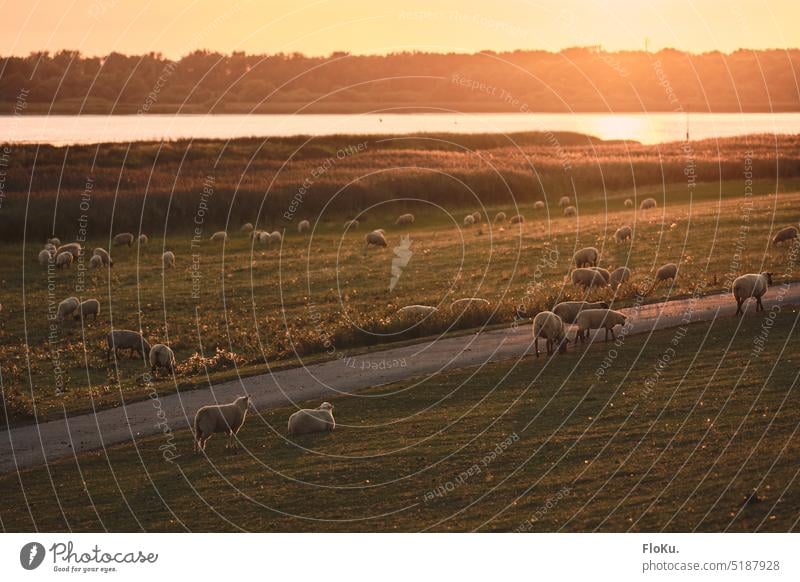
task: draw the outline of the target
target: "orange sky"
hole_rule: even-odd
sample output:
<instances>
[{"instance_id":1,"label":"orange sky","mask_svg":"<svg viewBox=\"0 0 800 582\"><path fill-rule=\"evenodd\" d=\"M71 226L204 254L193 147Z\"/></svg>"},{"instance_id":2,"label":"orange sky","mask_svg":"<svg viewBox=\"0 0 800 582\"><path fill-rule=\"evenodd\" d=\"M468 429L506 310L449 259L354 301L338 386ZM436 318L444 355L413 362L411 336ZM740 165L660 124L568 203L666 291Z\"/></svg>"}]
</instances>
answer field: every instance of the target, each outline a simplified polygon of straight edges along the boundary
<instances>
[{"instance_id":1,"label":"orange sky","mask_svg":"<svg viewBox=\"0 0 800 582\"><path fill-rule=\"evenodd\" d=\"M405 50L469 52L487 50L541 49L555 51L571 46L601 45L608 50L641 49L648 37L651 50L670 47L698 52L717 50L728 52L741 48L787 48L800 46L800 0L389 0L44 0L1 0L0 9L3 24L0 45L1 55L24 55L36 50L76 49L91 56L115 51L132 54L156 51L175 58L200 47L225 52L240 50L250 53L299 52L316 55L342 50L354 53L382 53Z\"/></svg>"}]
</instances>

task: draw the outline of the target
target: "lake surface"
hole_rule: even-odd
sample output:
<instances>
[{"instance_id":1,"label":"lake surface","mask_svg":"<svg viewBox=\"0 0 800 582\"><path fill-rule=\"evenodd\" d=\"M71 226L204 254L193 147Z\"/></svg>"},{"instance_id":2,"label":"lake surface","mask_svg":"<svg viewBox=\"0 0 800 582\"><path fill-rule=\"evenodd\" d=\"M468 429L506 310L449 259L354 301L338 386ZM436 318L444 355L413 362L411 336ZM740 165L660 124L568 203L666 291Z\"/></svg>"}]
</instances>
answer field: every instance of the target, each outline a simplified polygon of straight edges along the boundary
<instances>
[{"instance_id":1,"label":"lake surface","mask_svg":"<svg viewBox=\"0 0 800 582\"><path fill-rule=\"evenodd\" d=\"M225 139L245 137L275 137L299 135L320 136L334 134L409 134L425 132L482 133L510 133L524 131L568 131L592 135L602 139L629 139L648 144L685 140L687 116L682 113L597 114L593 113L563 114L541 113L424 113L420 114L380 114L368 115L334 114L291 115L281 114L227 115L182 115L110 116L92 115L70 116L0 116L0 142L66 145L159 140L202 139ZM723 113L719 114L691 114L688 118L691 139L715 138L758 133L800 133L800 113Z\"/></svg>"}]
</instances>

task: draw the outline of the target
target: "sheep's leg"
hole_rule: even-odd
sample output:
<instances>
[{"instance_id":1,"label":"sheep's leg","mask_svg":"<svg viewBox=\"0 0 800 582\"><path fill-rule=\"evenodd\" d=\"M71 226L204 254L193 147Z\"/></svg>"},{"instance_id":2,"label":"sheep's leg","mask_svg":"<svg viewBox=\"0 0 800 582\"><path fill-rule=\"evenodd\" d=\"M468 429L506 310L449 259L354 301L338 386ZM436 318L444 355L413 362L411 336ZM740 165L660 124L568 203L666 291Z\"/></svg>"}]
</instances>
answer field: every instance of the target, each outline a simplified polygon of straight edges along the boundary
<instances>
[{"instance_id":1,"label":"sheep's leg","mask_svg":"<svg viewBox=\"0 0 800 582\"><path fill-rule=\"evenodd\" d=\"M539 338L538 336L534 336L535 355L536 355L537 359L539 356L539 350L538 345Z\"/></svg>"},{"instance_id":2,"label":"sheep's leg","mask_svg":"<svg viewBox=\"0 0 800 582\"><path fill-rule=\"evenodd\" d=\"M610 332L612 337L613 342L614 341L616 340L613 328L610 328Z\"/></svg>"},{"instance_id":3,"label":"sheep's leg","mask_svg":"<svg viewBox=\"0 0 800 582\"><path fill-rule=\"evenodd\" d=\"M608 335L609 331L608 327L604 327L604 333L605 331L604 338L604 342L607 342L608 340Z\"/></svg>"},{"instance_id":4,"label":"sheep's leg","mask_svg":"<svg viewBox=\"0 0 800 582\"><path fill-rule=\"evenodd\" d=\"M761 300L761 298L760 296L756 298L757 300L757 311L764 311L764 307Z\"/></svg>"},{"instance_id":5,"label":"sheep's leg","mask_svg":"<svg viewBox=\"0 0 800 582\"><path fill-rule=\"evenodd\" d=\"M738 316L742 314L742 302L741 300L737 298L736 300L737 302L737 310L735 315Z\"/></svg>"}]
</instances>

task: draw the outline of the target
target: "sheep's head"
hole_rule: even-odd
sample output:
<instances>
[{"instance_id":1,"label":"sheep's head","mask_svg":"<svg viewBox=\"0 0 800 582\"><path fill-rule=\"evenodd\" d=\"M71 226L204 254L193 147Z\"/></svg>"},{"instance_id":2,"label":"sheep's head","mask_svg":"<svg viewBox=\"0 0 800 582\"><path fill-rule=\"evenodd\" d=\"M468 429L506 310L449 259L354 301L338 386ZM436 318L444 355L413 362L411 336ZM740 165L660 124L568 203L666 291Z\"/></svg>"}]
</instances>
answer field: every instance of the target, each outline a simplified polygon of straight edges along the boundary
<instances>
[{"instance_id":1,"label":"sheep's head","mask_svg":"<svg viewBox=\"0 0 800 582\"><path fill-rule=\"evenodd\" d=\"M235 404L240 408L244 410L250 408L255 410L254 406L249 395L245 395L237 398Z\"/></svg>"},{"instance_id":2,"label":"sheep's head","mask_svg":"<svg viewBox=\"0 0 800 582\"><path fill-rule=\"evenodd\" d=\"M323 402L319 407L320 410L326 410L331 411L334 409L334 405L328 402Z\"/></svg>"},{"instance_id":3,"label":"sheep's head","mask_svg":"<svg viewBox=\"0 0 800 582\"><path fill-rule=\"evenodd\" d=\"M763 272L762 274L766 279L769 286L773 285L773 273L769 272Z\"/></svg>"}]
</instances>

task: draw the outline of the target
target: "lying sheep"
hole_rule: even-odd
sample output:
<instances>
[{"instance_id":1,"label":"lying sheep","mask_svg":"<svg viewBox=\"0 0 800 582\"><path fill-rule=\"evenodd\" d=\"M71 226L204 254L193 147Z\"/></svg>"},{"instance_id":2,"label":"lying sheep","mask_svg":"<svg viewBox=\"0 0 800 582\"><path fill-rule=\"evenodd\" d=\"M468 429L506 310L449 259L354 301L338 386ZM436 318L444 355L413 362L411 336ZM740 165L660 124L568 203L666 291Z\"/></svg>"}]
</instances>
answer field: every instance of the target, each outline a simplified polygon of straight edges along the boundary
<instances>
[{"instance_id":1,"label":"lying sheep","mask_svg":"<svg viewBox=\"0 0 800 582\"><path fill-rule=\"evenodd\" d=\"M344 229L347 230L352 228L353 229L357 229L359 226L359 221L355 219L351 219L353 220L347 220L344 224Z\"/></svg>"},{"instance_id":2,"label":"lying sheep","mask_svg":"<svg viewBox=\"0 0 800 582\"><path fill-rule=\"evenodd\" d=\"M303 232L309 231L311 226L309 221L307 220L303 220L298 223L298 233L305 233Z\"/></svg>"},{"instance_id":3,"label":"lying sheep","mask_svg":"<svg viewBox=\"0 0 800 582\"><path fill-rule=\"evenodd\" d=\"M516 215L510 218L509 223L512 224L521 224L525 222L524 216L520 215Z\"/></svg>"},{"instance_id":4,"label":"lying sheep","mask_svg":"<svg viewBox=\"0 0 800 582\"><path fill-rule=\"evenodd\" d=\"M569 196L562 196L559 200L559 207L564 208L569 206L571 201Z\"/></svg>"},{"instance_id":5,"label":"lying sheep","mask_svg":"<svg viewBox=\"0 0 800 582\"><path fill-rule=\"evenodd\" d=\"M608 309L609 305L605 302L568 301L560 303L553 307L552 312L559 316L565 324L574 324L578 315L582 310L589 309Z\"/></svg>"},{"instance_id":6,"label":"lying sheep","mask_svg":"<svg viewBox=\"0 0 800 582\"><path fill-rule=\"evenodd\" d=\"M56 268L70 268L74 259L73 254L65 251L61 253L56 256Z\"/></svg>"},{"instance_id":7,"label":"lying sheep","mask_svg":"<svg viewBox=\"0 0 800 582\"><path fill-rule=\"evenodd\" d=\"M591 267L597 265L599 254L598 248L593 247L586 247L574 252L573 259L576 268L579 268L587 266Z\"/></svg>"},{"instance_id":8,"label":"lying sheep","mask_svg":"<svg viewBox=\"0 0 800 582\"><path fill-rule=\"evenodd\" d=\"M138 238L138 243L140 246L148 244L149 240L148 236L145 234L140 234Z\"/></svg>"},{"instance_id":9,"label":"lying sheep","mask_svg":"<svg viewBox=\"0 0 800 582\"><path fill-rule=\"evenodd\" d=\"M90 315L94 317L92 319L96 321L100 311L100 304L98 300L94 299L89 299L80 303L74 314L74 320L82 320L86 321Z\"/></svg>"},{"instance_id":10,"label":"lying sheep","mask_svg":"<svg viewBox=\"0 0 800 582\"><path fill-rule=\"evenodd\" d=\"M250 396L240 396L230 404L204 406L197 411L194 421L194 452L204 451L208 440L213 434L219 432L226 433L228 437L225 449L236 446L234 439L245 422L248 409L252 407Z\"/></svg>"},{"instance_id":11,"label":"lying sheep","mask_svg":"<svg viewBox=\"0 0 800 582\"><path fill-rule=\"evenodd\" d=\"M220 241L225 242L228 240L228 236L226 231L217 231L211 235L210 240L214 242L218 242Z\"/></svg>"},{"instance_id":12,"label":"lying sheep","mask_svg":"<svg viewBox=\"0 0 800 582\"><path fill-rule=\"evenodd\" d=\"M536 358L540 357L539 356L538 342L539 338L546 338L546 350L548 356L552 355L557 344L557 350L561 353L566 352L568 340L566 336L566 329L563 322L560 317L553 312L549 311L542 311L535 316L533 320L533 334Z\"/></svg>"},{"instance_id":13,"label":"lying sheep","mask_svg":"<svg viewBox=\"0 0 800 582\"><path fill-rule=\"evenodd\" d=\"M573 285L581 286L589 288L594 287L605 287L607 282L602 273L597 271L592 268L579 268L572 271L571 276L571 280Z\"/></svg>"},{"instance_id":14,"label":"lying sheep","mask_svg":"<svg viewBox=\"0 0 800 582\"><path fill-rule=\"evenodd\" d=\"M93 255L90 259L88 265L89 269L97 269L103 267L103 261L101 257L97 255Z\"/></svg>"},{"instance_id":15,"label":"lying sheep","mask_svg":"<svg viewBox=\"0 0 800 582\"><path fill-rule=\"evenodd\" d=\"M289 417L287 431L289 435L296 435L332 431L335 429L335 421L333 415L334 406L327 402L323 402L317 409L302 409L294 413Z\"/></svg>"},{"instance_id":16,"label":"lying sheep","mask_svg":"<svg viewBox=\"0 0 800 582\"><path fill-rule=\"evenodd\" d=\"M772 273L768 272L764 272L760 274L746 274L736 278L732 286L732 292L737 303L737 307L736 316L743 314L742 306L747 299L752 297L757 301L756 312L764 310L761 298L766 292L769 286L772 285Z\"/></svg>"},{"instance_id":17,"label":"lying sheep","mask_svg":"<svg viewBox=\"0 0 800 582\"><path fill-rule=\"evenodd\" d=\"M776 246L780 243L787 241L792 241L798 238L798 229L793 226L789 226L778 231L774 236L772 242L773 245Z\"/></svg>"},{"instance_id":18,"label":"lying sheep","mask_svg":"<svg viewBox=\"0 0 800 582\"><path fill-rule=\"evenodd\" d=\"M273 231L273 232L269 234L269 240L270 244L278 244L282 242L282 234L278 231Z\"/></svg>"},{"instance_id":19,"label":"lying sheep","mask_svg":"<svg viewBox=\"0 0 800 582\"><path fill-rule=\"evenodd\" d=\"M566 206L563 211L563 215L566 217L575 216L577 212L575 207L573 206Z\"/></svg>"},{"instance_id":20,"label":"lying sheep","mask_svg":"<svg viewBox=\"0 0 800 582\"><path fill-rule=\"evenodd\" d=\"M428 315L436 312L439 310L435 307L422 305L410 305L400 308L397 312L397 316L415 316Z\"/></svg>"},{"instance_id":21,"label":"lying sheep","mask_svg":"<svg viewBox=\"0 0 800 582\"><path fill-rule=\"evenodd\" d=\"M464 298L458 299L452 302L450 306L450 311L453 312L459 309L467 309L475 305L489 306L491 304L488 300L481 298L476 298Z\"/></svg>"},{"instance_id":22,"label":"lying sheep","mask_svg":"<svg viewBox=\"0 0 800 582\"><path fill-rule=\"evenodd\" d=\"M365 235L365 254L370 246L383 247L387 247L387 242L384 233L382 229L378 229L370 232Z\"/></svg>"},{"instance_id":23,"label":"lying sheep","mask_svg":"<svg viewBox=\"0 0 800 582\"><path fill-rule=\"evenodd\" d=\"M162 262L163 268L173 268L175 265L175 254L171 251L165 251L162 255Z\"/></svg>"},{"instance_id":24,"label":"lying sheep","mask_svg":"<svg viewBox=\"0 0 800 582\"><path fill-rule=\"evenodd\" d=\"M409 225L414 223L415 219L414 215L410 213L406 213L399 216L396 220L395 225Z\"/></svg>"},{"instance_id":25,"label":"lying sheep","mask_svg":"<svg viewBox=\"0 0 800 582\"><path fill-rule=\"evenodd\" d=\"M76 243L70 243L59 246L56 250L56 256L61 254L65 252L68 252L74 256L72 257L77 259L82 253L82 248L79 243L75 242Z\"/></svg>"},{"instance_id":26,"label":"lying sheep","mask_svg":"<svg viewBox=\"0 0 800 582\"><path fill-rule=\"evenodd\" d=\"M605 341L608 341L608 334L611 333L612 340L616 340L613 329L617 325L625 325L627 316L618 311L607 309L589 309L581 311L577 318L576 323L578 327L577 337L581 339L581 343L584 343L588 337L588 331L593 329L605 328Z\"/></svg>"},{"instance_id":27,"label":"lying sheep","mask_svg":"<svg viewBox=\"0 0 800 582\"><path fill-rule=\"evenodd\" d=\"M669 263L662 266L657 270L656 274L655 279L651 288L651 292L660 282L672 279L674 281L677 276L678 266L674 263Z\"/></svg>"},{"instance_id":28,"label":"lying sheep","mask_svg":"<svg viewBox=\"0 0 800 582\"><path fill-rule=\"evenodd\" d=\"M113 246L119 246L126 245L130 247L134 241L134 234L125 232L127 233L120 233L113 237L112 242Z\"/></svg>"},{"instance_id":29,"label":"lying sheep","mask_svg":"<svg viewBox=\"0 0 800 582\"><path fill-rule=\"evenodd\" d=\"M653 198L648 198L644 200L643 200L640 205L640 210L652 209L657 207L657 201Z\"/></svg>"},{"instance_id":30,"label":"lying sheep","mask_svg":"<svg viewBox=\"0 0 800 582\"><path fill-rule=\"evenodd\" d=\"M154 375L158 369L165 368L174 375L176 362L173 350L165 344L161 344L159 343L152 346L150 350L148 359L151 367L151 371Z\"/></svg>"},{"instance_id":31,"label":"lying sheep","mask_svg":"<svg viewBox=\"0 0 800 582\"><path fill-rule=\"evenodd\" d=\"M611 274L609 282L612 289L617 289L619 285L629 280L631 275L630 269L624 266L616 268Z\"/></svg>"},{"instance_id":32,"label":"lying sheep","mask_svg":"<svg viewBox=\"0 0 800 582\"><path fill-rule=\"evenodd\" d=\"M75 297L70 297L59 303L57 310L56 318L58 321L62 321L68 317L73 315L80 305L80 301Z\"/></svg>"},{"instance_id":33,"label":"lying sheep","mask_svg":"<svg viewBox=\"0 0 800 582\"><path fill-rule=\"evenodd\" d=\"M103 248L95 248L93 251L93 256L98 256L101 260L103 265L106 266L113 265L113 261L110 257L109 253Z\"/></svg>"},{"instance_id":34,"label":"lying sheep","mask_svg":"<svg viewBox=\"0 0 800 582\"><path fill-rule=\"evenodd\" d=\"M44 266L48 264L53 259L53 255L48 249L44 249L38 253L38 261L40 265Z\"/></svg>"},{"instance_id":35,"label":"lying sheep","mask_svg":"<svg viewBox=\"0 0 800 582\"><path fill-rule=\"evenodd\" d=\"M627 208L632 208L634 205L633 200L629 198L626 198L624 202L624 206Z\"/></svg>"},{"instance_id":36,"label":"lying sheep","mask_svg":"<svg viewBox=\"0 0 800 582\"><path fill-rule=\"evenodd\" d=\"M464 217L463 222L464 226L470 226L474 225L475 221L474 216L470 214Z\"/></svg>"},{"instance_id":37,"label":"lying sheep","mask_svg":"<svg viewBox=\"0 0 800 582\"><path fill-rule=\"evenodd\" d=\"M473 213L472 214L474 221L476 224L481 222L482 220L482 216L481 212L477 211Z\"/></svg>"},{"instance_id":38,"label":"lying sheep","mask_svg":"<svg viewBox=\"0 0 800 582\"><path fill-rule=\"evenodd\" d=\"M240 228L240 232L248 233L248 234L252 232L254 229L254 227L252 223L247 222L243 224Z\"/></svg>"},{"instance_id":39,"label":"lying sheep","mask_svg":"<svg viewBox=\"0 0 800 582\"><path fill-rule=\"evenodd\" d=\"M616 243L621 243L625 241L630 241L632 237L632 228L629 226L622 226L616 230L614 236Z\"/></svg>"},{"instance_id":40,"label":"lying sheep","mask_svg":"<svg viewBox=\"0 0 800 582\"><path fill-rule=\"evenodd\" d=\"M544 209L545 207L545 205L543 201L536 201L534 204L534 209L539 210Z\"/></svg>"},{"instance_id":41,"label":"lying sheep","mask_svg":"<svg viewBox=\"0 0 800 582\"><path fill-rule=\"evenodd\" d=\"M151 349L149 342L139 333L131 330L113 330L106 335L107 348L106 353L108 362L110 362L112 351L116 357L118 350L125 349L130 350L131 357L137 353L143 358L147 358Z\"/></svg>"},{"instance_id":42,"label":"lying sheep","mask_svg":"<svg viewBox=\"0 0 800 582\"><path fill-rule=\"evenodd\" d=\"M494 219L494 224L502 223L506 222L507 218L506 213L501 211L497 213Z\"/></svg>"}]
</instances>

